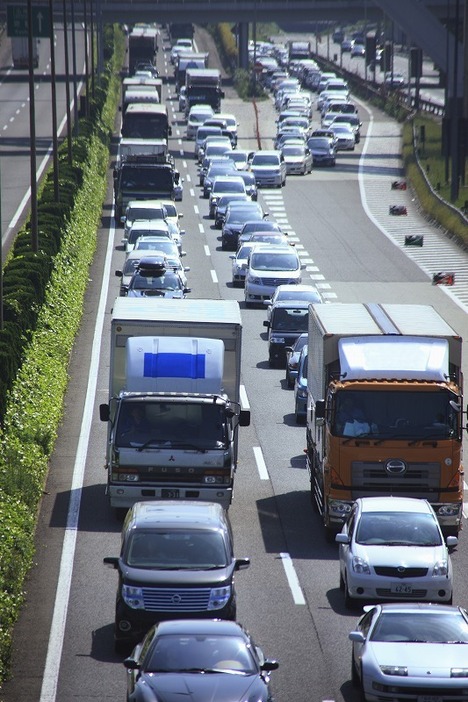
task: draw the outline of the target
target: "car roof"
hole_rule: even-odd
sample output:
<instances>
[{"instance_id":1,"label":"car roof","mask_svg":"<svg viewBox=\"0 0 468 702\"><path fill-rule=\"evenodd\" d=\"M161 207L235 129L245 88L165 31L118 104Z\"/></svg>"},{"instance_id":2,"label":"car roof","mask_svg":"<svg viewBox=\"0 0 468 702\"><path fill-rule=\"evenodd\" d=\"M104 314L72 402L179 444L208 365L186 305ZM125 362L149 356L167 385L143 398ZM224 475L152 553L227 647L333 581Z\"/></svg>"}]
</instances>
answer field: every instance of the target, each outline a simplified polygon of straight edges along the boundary
<instances>
[{"instance_id":1,"label":"car roof","mask_svg":"<svg viewBox=\"0 0 468 702\"><path fill-rule=\"evenodd\" d=\"M160 231L169 230L169 226L167 222L163 219L157 218L159 219L137 219L133 220L131 227L131 231L137 231L140 229L147 231L147 230Z\"/></svg>"},{"instance_id":2,"label":"car roof","mask_svg":"<svg viewBox=\"0 0 468 702\"><path fill-rule=\"evenodd\" d=\"M272 311L277 308L281 308L308 309L309 305L309 301L299 300L278 300L273 303L272 307Z\"/></svg>"},{"instance_id":3,"label":"car roof","mask_svg":"<svg viewBox=\"0 0 468 702\"><path fill-rule=\"evenodd\" d=\"M158 636L163 635L185 635L189 634L210 635L233 636L245 636L245 632L240 624L232 621L216 619L215 620L203 619L178 619L160 622L157 626L157 630Z\"/></svg>"},{"instance_id":4,"label":"car roof","mask_svg":"<svg viewBox=\"0 0 468 702\"><path fill-rule=\"evenodd\" d=\"M135 503L126 519L124 530L128 525L132 528L153 528L169 527L173 529L184 529L190 527L214 529L225 523L225 517L222 507L217 503L201 501L179 500L147 501Z\"/></svg>"},{"instance_id":5,"label":"car roof","mask_svg":"<svg viewBox=\"0 0 468 702\"><path fill-rule=\"evenodd\" d=\"M268 243L266 244L259 244L257 249L255 249L255 253L266 253L275 254L293 253L299 258L297 253L293 247L289 247L287 248L282 245L277 245Z\"/></svg>"},{"instance_id":6,"label":"car roof","mask_svg":"<svg viewBox=\"0 0 468 702\"><path fill-rule=\"evenodd\" d=\"M433 513L432 509L427 501L420 498L416 498L393 496L386 496L384 497L364 497L357 500L362 512L400 512L402 511L414 513Z\"/></svg>"}]
</instances>

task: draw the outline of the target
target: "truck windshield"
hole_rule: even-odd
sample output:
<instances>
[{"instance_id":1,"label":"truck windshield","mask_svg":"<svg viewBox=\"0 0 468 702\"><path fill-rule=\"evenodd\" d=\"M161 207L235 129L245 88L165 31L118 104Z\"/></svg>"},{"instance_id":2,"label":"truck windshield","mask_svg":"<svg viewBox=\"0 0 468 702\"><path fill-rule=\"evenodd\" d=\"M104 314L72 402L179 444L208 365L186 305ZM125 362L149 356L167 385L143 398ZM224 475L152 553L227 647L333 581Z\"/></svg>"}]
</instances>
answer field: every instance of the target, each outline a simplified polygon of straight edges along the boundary
<instances>
[{"instance_id":1,"label":"truck windshield","mask_svg":"<svg viewBox=\"0 0 468 702\"><path fill-rule=\"evenodd\" d=\"M346 437L361 436L371 436L376 439L399 438L411 440L421 438L445 439L459 436L460 414L450 402L456 405L458 397L447 391L363 391L339 391L331 404L331 430L333 435Z\"/></svg>"},{"instance_id":2,"label":"truck windshield","mask_svg":"<svg viewBox=\"0 0 468 702\"><path fill-rule=\"evenodd\" d=\"M137 402L128 400L121 403L121 409L117 419L115 444L119 447L142 446L140 445L176 448L212 449L226 447L227 441L226 418L222 407L209 403L188 404L181 402L168 402L142 399Z\"/></svg>"},{"instance_id":3,"label":"truck windshield","mask_svg":"<svg viewBox=\"0 0 468 702\"><path fill-rule=\"evenodd\" d=\"M126 138L133 138L156 139L158 138L167 139L168 135L168 120L167 115L161 114L131 114L127 111L124 117L122 127L122 136Z\"/></svg>"}]
</instances>

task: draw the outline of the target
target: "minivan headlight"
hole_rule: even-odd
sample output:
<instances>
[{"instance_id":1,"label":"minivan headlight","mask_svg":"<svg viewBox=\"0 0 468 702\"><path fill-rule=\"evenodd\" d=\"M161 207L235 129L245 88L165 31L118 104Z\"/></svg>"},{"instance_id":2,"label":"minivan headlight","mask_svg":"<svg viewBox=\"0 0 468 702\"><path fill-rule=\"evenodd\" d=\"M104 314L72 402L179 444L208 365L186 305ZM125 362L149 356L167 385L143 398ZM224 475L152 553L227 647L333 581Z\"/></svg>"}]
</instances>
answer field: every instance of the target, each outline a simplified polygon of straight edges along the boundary
<instances>
[{"instance_id":1,"label":"minivan headlight","mask_svg":"<svg viewBox=\"0 0 468 702\"><path fill-rule=\"evenodd\" d=\"M217 610L221 609L227 605L231 596L231 586L224 586L226 587L214 588L211 590L210 597L208 605L208 610Z\"/></svg>"},{"instance_id":2,"label":"minivan headlight","mask_svg":"<svg viewBox=\"0 0 468 702\"><path fill-rule=\"evenodd\" d=\"M143 592L142 588L123 584L122 589L122 596L124 601L126 605L133 609L144 609Z\"/></svg>"}]
</instances>

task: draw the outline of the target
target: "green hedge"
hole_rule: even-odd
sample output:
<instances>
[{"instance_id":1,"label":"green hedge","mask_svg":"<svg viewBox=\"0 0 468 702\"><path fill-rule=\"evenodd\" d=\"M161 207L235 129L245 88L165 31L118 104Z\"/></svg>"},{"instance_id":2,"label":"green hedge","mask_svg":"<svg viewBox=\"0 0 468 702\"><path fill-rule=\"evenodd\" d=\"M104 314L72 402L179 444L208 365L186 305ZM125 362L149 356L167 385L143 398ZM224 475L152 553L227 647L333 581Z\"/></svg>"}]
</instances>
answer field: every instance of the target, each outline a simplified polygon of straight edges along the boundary
<instances>
[{"instance_id":1,"label":"green hedge","mask_svg":"<svg viewBox=\"0 0 468 702\"><path fill-rule=\"evenodd\" d=\"M48 471L48 462L55 442L68 380L67 368L73 343L80 324L84 297L97 238L97 230L106 193L110 143L120 90L120 72L125 50L124 37L117 27L106 29L106 55L109 59L93 109L94 123L89 120L73 143L73 164L69 166L62 152L60 178L61 192L60 203L55 204L51 195L52 180L49 174L40 190L39 213L39 253L31 253L28 226L20 232L5 270L5 328L0 334L0 389L2 425L0 432L0 679L5 680L9 673L12 633L24 596L24 579L32 563L36 516Z\"/></svg>"}]
</instances>

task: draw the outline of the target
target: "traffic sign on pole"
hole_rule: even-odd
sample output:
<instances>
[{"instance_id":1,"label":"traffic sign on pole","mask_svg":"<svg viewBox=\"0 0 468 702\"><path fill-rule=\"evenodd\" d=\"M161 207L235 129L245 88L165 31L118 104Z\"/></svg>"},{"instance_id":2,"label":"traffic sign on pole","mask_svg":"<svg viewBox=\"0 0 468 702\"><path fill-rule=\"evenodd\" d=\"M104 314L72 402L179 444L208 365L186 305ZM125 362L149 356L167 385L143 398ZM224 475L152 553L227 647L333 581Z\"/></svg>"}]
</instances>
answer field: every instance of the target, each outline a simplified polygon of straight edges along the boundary
<instances>
[{"instance_id":1,"label":"traffic sign on pole","mask_svg":"<svg viewBox=\"0 0 468 702\"><path fill-rule=\"evenodd\" d=\"M28 37L28 9L26 5L12 5L7 5L7 36L12 37ZM32 7L32 37L48 38L50 35L50 13L48 5L38 5Z\"/></svg>"}]
</instances>

